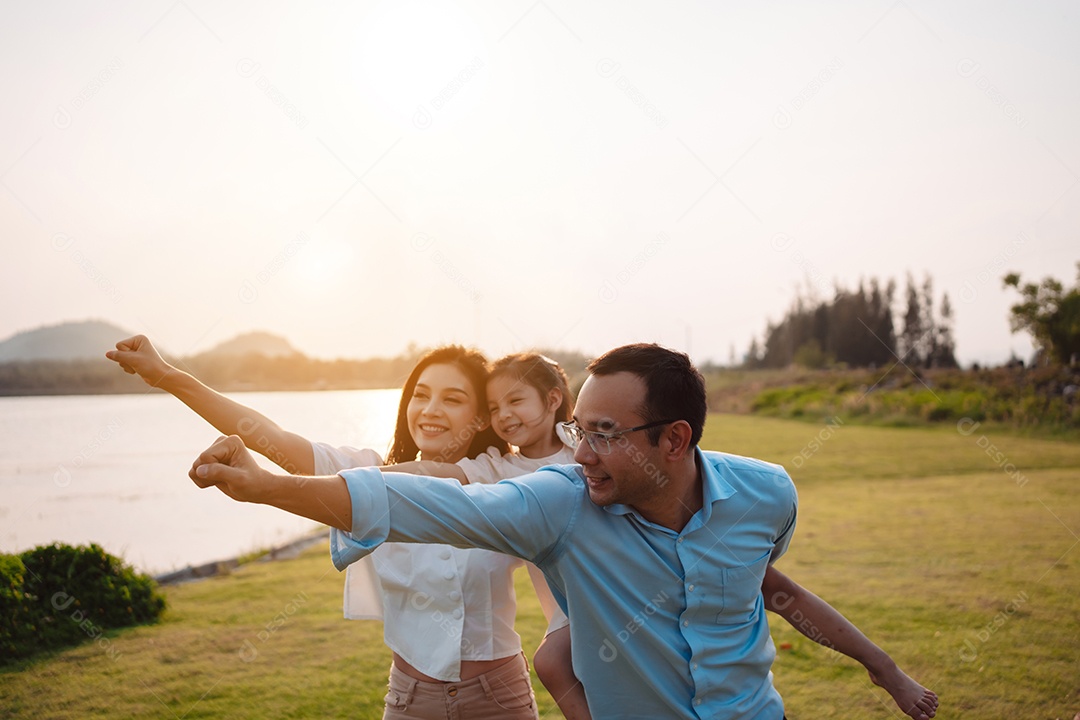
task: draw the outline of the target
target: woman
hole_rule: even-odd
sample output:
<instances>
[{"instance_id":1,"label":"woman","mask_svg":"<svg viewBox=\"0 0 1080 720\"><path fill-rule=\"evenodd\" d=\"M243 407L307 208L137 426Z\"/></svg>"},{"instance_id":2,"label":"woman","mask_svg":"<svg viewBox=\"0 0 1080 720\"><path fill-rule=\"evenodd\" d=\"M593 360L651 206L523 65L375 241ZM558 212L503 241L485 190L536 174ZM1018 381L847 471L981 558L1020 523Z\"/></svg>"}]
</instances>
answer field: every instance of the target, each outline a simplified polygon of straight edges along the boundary
<instances>
[{"instance_id":1,"label":"woman","mask_svg":"<svg viewBox=\"0 0 1080 720\"><path fill-rule=\"evenodd\" d=\"M388 544L372 555L372 566L347 572L345 604L346 617L382 617L386 644L394 651L384 718L443 718L453 713L461 718L537 718L537 713L520 641L513 628L516 606L511 572L521 561L492 552L438 545L418 546ZM505 452L509 447L492 432L487 419L487 362L479 352L452 345L437 349L422 357L405 382L388 462L423 460L453 463L493 447ZM377 452L319 444L281 428L267 417L212 390L193 376L166 363L145 336L136 336L122 341L105 356L150 385L171 393L224 434L240 436L249 449L261 453L293 475L331 474L350 467L383 464Z\"/></svg>"}]
</instances>

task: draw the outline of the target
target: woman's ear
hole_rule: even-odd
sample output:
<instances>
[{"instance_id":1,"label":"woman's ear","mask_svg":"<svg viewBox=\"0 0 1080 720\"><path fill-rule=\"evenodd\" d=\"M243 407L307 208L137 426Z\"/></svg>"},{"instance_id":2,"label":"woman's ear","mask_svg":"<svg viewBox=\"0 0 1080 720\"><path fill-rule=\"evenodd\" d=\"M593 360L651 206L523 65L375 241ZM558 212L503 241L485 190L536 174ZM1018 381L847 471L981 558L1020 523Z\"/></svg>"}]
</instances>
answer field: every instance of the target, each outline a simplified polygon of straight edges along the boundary
<instances>
[{"instance_id":1,"label":"woman's ear","mask_svg":"<svg viewBox=\"0 0 1080 720\"><path fill-rule=\"evenodd\" d=\"M551 411L557 410L563 401L563 393L558 387L552 387L548 393L548 410Z\"/></svg>"}]
</instances>

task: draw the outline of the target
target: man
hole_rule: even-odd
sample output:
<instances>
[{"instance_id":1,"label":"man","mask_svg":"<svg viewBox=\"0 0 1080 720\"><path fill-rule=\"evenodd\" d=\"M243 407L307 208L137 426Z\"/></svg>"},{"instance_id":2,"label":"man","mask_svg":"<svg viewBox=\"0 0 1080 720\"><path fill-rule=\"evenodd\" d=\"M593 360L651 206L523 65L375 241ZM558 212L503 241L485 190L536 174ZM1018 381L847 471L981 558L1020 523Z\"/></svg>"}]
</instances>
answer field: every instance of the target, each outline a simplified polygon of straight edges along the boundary
<instances>
[{"instance_id":1,"label":"man","mask_svg":"<svg viewBox=\"0 0 1080 720\"><path fill-rule=\"evenodd\" d=\"M234 499L270 504L332 526L333 561L341 569L385 542L433 542L494 550L531 560L543 570L560 604L570 617L574 668L584 685L594 718L714 718L781 720L784 704L772 684L771 665L775 654L764 612L762 581L767 567L786 551L795 525L798 497L784 469L766 462L697 449L707 412L703 380L686 356L652 344L619 347L594 361L578 398L573 421L564 428L580 465L551 468L491 486L462 486L456 483L359 467L325 479L274 476L256 466L237 438L221 439L198 459L189 474L199 486L216 485Z\"/></svg>"}]
</instances>

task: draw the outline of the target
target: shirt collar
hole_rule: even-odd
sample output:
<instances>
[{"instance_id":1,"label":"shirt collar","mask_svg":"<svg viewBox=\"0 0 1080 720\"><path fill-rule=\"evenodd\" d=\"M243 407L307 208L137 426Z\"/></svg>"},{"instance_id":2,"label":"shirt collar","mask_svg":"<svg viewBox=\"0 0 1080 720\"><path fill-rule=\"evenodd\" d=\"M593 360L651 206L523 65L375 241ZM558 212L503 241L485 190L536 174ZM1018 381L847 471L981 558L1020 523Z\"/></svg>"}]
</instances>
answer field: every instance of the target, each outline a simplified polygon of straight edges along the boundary
<instances>
[{"instance_id":1,"label":"shirt collar","mask_svg":"<svg viewBox=\"0 0 1080 720\"><path fill-rule=\"evenodd\" d=\"M703 507L694 515L701 518L701 523L705 524L710 520L713 504L730 497L737 492L722 476L719 469L706 459L699 448L695 448L696 462L702 477L703 497ZM685 531L696 525L693 517L684 530Z\"/></svg>"},{"instance_id":2,"label":"shirt collar","mask_svg":"<svg viewBox=\"0 0 1080 720\"><path fill-rule=\"evenodd\" d=\"M730 497L736 493L735 489L722 477L719 470L706 459L699 448L695 448L695 460L702 477L703 505L682 531L685 532L709 521L713 504ZM613 504L602 508L609 513L619 515L632 515L645 524L653 525L639 515L636 510L629 505L621 504ZM696 522L697 517L700 521Z\"/></svg>"}]
</instances>

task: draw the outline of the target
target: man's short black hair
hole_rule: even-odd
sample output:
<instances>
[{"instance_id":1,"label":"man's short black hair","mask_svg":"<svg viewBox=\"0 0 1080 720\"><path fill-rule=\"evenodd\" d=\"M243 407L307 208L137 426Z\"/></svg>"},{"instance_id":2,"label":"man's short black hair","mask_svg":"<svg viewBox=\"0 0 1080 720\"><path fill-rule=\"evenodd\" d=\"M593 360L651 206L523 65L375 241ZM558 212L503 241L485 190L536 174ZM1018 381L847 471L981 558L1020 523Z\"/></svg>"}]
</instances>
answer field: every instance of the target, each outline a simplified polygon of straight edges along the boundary
<instances>
[{"instance_id":1,"label":"man's short black hair","mask_svg":"<svg viewBox=\"0 0 1080 720\"><path fill-rule=\"evenodd\" d=\"M643 423L658 422L666 420L686 420L692 430L690 447L695 447L701 439L707 410L704 379L686 354L653 344L639 343L618 347L593 360L586 369L593 375L602 376L625 372L641 377L646 387L645 403L639 410ZM650 442L656 446L663 428L659 427L647 431Z\"/></svg>"}]
</instances>

